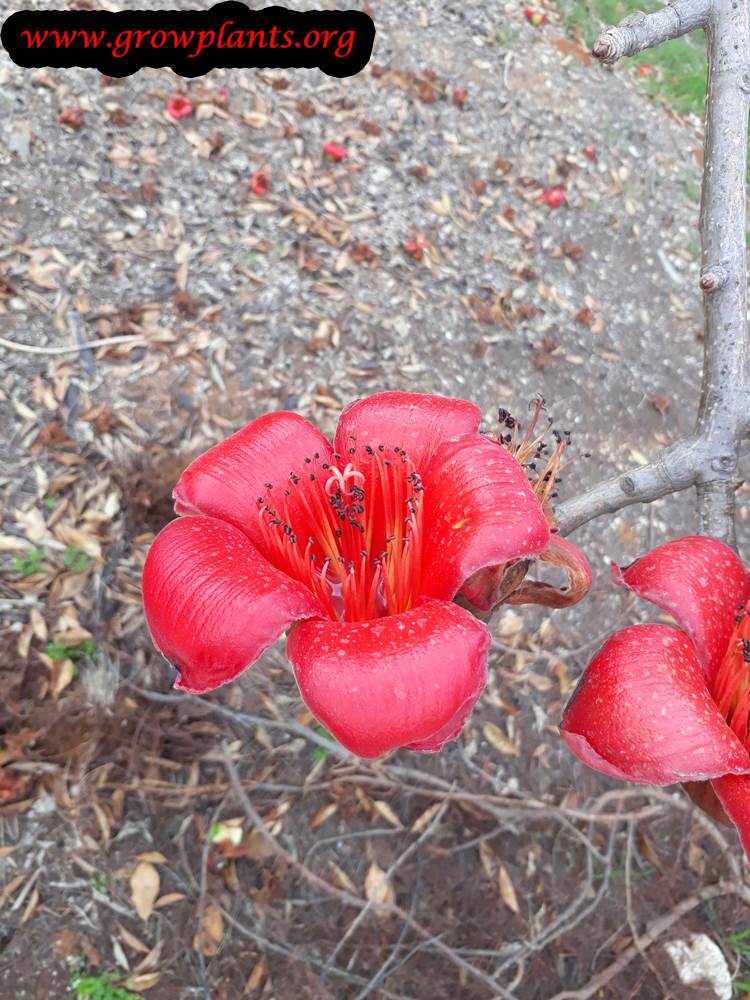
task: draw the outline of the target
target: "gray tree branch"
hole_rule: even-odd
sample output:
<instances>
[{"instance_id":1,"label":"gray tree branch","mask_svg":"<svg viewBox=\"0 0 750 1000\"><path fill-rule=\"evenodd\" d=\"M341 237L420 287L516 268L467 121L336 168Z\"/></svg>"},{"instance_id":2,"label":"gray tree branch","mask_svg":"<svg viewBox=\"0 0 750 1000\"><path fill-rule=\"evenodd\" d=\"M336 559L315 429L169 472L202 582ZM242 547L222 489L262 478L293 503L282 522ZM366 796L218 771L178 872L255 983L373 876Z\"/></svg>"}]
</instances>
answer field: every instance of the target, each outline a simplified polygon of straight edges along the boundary
<instances>
[{"instance_id":1,"label":"gray tree branch","mask_svg":"<svg viewBox=\"0 0 750 1000\"><path fill-rule=\"evenodd\" d=\"M700 532L734 545L734 514L739 442L749 429L750 409L748 402L748 352L746 234L746 186L748 119L750 108L750 14L747 0L677 0L653 15L633 14L617 27L604 30L593 53L607 63L699 27L706 27L709 58L704 167L700 222L702 249L701 288L704 296L705 344L702 388L695 436L674 442L654 462L609 480L560 505L556 512L561 533L567 534L591 519L634 503L647 502L696 485Z\"/></svg>"},{"instance_id":2,"label":"gray tree branch","mask_svg":"<svg viewBox=\"0 0 750 1000\"><path fill-rule=\"evenodd\" d=\"M623 57L632 55L705 26L708 20L712 0L673 0L661 10L648 14L638 11L625 18L618 26L607 28L600 36L592 53L604 63L611 64Z\"/></svg>"}]
</instances>

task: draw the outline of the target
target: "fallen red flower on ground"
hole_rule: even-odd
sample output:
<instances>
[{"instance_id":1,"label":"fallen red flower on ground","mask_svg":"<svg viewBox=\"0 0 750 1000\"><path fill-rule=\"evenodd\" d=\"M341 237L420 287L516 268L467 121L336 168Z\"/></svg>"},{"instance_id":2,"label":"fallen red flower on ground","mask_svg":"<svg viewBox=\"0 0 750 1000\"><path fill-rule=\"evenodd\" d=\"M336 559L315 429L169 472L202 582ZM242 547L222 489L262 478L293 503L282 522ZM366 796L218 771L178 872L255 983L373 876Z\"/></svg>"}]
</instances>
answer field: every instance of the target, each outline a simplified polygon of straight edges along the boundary
<instances>
[{"instance_id":1,"label":"fallen red flower on ground","mask_svg":"<svg viewBox=\"0 0 750 1000\"><path fill-rule=\"evenodd\" d=\"M326 143L323 147L323 151L326 157L331 161L338 162L344 159L348 156L348 151L339 143L331 141Z\"/></svg>"},{"instance_id":2,"label":"fallen red flower on ground","mask_svg":"<svg viewBox=\"0 0 750 1000\"><path fill-rule=\"evenodd\" d=\"M538 198L539 202L546 204L551 208L557 208L562 206L565 202L565 193L563 188L546 188Z\"/></svg>"},{"instance_id":3,"label":"fallen red flower on ground","mask_svg":"<svg viewBox=\"0 0 750 1000\"><path fill-rule=\"evenodd\" d=\"M167 103L166 108L169 115L175 120L180 120L193 114L193 106L189 99L183 95L178 94L172 97Z\"/></svg>"},{"instance_id":4,"label":"fallen red flower on ground","mask_svg":"<svg viewBox=\"0 0 750 1000\"><path fill-rule=\"evenodd\" d=\"M270 185L268 176L262 172L254 172L249 179L249 186L252 193L259 196L263 196L268 193Z\"/></svg>"},{"instance_id":5,"label":"fallen red flower on ground","mask_svg":"<svg viewBox=\"0 0 750 1000\"><path fill-rule=\"evenodd\" d=\"M625 569L613 568L614 579L670 614L680 627L652 624L627 627L610 638L589 665L560 723L562 738L577 757L596 770L619 779L662 786L682 782L695 802L715 819L737 826L746 852L750 856L750 575L734 551L715 539L699 536L681 538L657 548Z\"/></svg>"},{"instance_id":6,"label":"fallen red flower on ground","mask_svg":"<svg viewBox=\"0 0 750 1000\"><path fill-rule=\"evenodd\" d=\"M58 116L58 120L59 124L68 126L70 128L76 130L80 129L84 124L84 111L79 107L70 107L63 110Z\"/></svg>"},{"instance_id":7,"label":"fallen red flower on ground","mask_svg":"<svg viewBox=\"0 0 750 1000\"><path fill-rule=\"evenodd\" d=\"M546 15L530 8L524 8L524 15L531 25L535 27L543 25L547 21Z\"/></svg>"},{"instance_id":8,"label":"fallen red flower on ground","mask_svg":"<svg viewBox=\"0 0 750 1000\"><path fill-rule=\"evenodd\" d=\"M497 440L478 433L481 412L470 402L422 394L387 392L351 403L342 413L333 446L307 421L292 412L267 413L198 458L186 469L173 492L179 517L158 534L144 566L143 593L146 616L155 645L179 671L178 688L201 694L235 678L291 626L287 649L303 699L316 717L351 751L372 758L397 747L433 752L457 736L485 686L490 637L486 625L453 601L465 583L488 571L492 583L477 589L494 600L510 566L523 568L512 580L520 585L530 558L546 556L551 536L545 512L518 459Z\"/></svg>"}]
</instances>

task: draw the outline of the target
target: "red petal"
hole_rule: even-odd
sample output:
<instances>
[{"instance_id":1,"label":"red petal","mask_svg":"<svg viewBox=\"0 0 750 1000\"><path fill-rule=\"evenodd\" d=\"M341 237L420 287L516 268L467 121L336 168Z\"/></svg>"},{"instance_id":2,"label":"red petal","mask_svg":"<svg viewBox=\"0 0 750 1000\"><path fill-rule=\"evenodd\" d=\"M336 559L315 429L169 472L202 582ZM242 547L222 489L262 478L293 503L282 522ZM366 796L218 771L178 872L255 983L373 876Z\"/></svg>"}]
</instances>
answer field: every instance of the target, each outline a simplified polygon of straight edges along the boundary
<instances>
[{"instance_id":1,"label":"red petal","mask_svg":"<svg viewBox=\"0 0 750 1000\"><path fill-rule=\"evenodd\" d=\"M425 533L423 594L450 601L468 577L485 567L495 567L512 559L535 556L541 553L549 543L550 531L541 506L531 487L521 466L508 450L492 439L478 434L471 434L443 443L423 477L425 510Z\"/></svg>"},{"instance_id":2,"label":"red petal","mask_svg":"<svg viewBox=\"0 0 750 1000\"><path fill-rule=\"evenodd\" d=\"M317 719L348 749L363 758L372 758L405 745L434 752L457 733L485 687L490 636L486 627L456 605L430 601L405 613L357 623L312 621L300 623L291 633L286 646L303 699Z\"/></svg>"},{"instance_id":3,"label":"red petal","mask_svg":"<svg viewBox=\"0 0 750 1000\"><path fill-rule=\"evenodd\" d=\"M658 547L622 571L613 566L613 578L672 615L691 637L710 681L721 662L734 627L737 605L745 603L750 593L750 576L735 552L717 540L701 536L682 537Z\"/></svg>"},{"instance_id":4,"label":"red petal","mask_svg":"<svg viewBox=\"0 0 750 1000\"><path fill-rule=\"evenodd\" d=\"M726 813L737 828L746 855L750 861L750 778L728 774L712 781L713 787Z\"/></svg>"},{"instance_id":5,"label":"red petal","mask_svg":"<svg viewBox=\"0 0 750 1000\"><path fill-rule=\"evenodd\" d=\"M588 594L592 583L592 573L590 565L583 552L567 539L553 534L549 545L538 559L554 566L564 568L568 575L568 585L564 588L558 588L548 583L537 581L525 581L507 597L506 604L536 604L548 607L559 608L566 607L576 604Z\"/></svg>"},{"instance_id":6,"label":"red petal","mask_svg":"<svg viewBox=\"0 0 750 1000\"><path fill-rule=\"evenodd\" d=\"M481 410L468 401L425 394L398 392L384 392L353 402L345 408L340 417L335 439L335 451L343 456L352 445L352 437L361 446L382 444L403 448L421 474L442 442L455 436L477 431L481 418Z\"/></svg>"},{"instance_id":7,"label":"red petal","mask_svg":"<svg viewBox=\"0 0 750 1000\"><path fill-rule=\"evenodd\" d=\"M181 672L175 687L201 694L231 680L249 666L296 620L325 613L310 591L269 564L242 532L227 523L208 517L184 517L171 522L157 537L150 549L143 571L143 599L147 622L156 648Z\"/></svg>"},{"instance_id":8,"label":"red petal","mask_svg":"<svg viewBox=\"0 0 750 1000\"><path fill-rule=\"evenodd\" d=\"M213 447L193 461L183 473L174 491L176 513L199 513L219 518L237 526L265 553L265 544L260 530L257 499L266 496L265 483L271 483L274 488L274 498L282 498L291 472L303 476L307 468L304 458L310 458L317 452L320 456L319 464L332 461L331 447L324 437L306 420L297 414L281 411L264 415ZM290 516L298 523L307 523L307 514L294 517L297 500L294 490L289 500Z\"/></svg>"},{"instance_id":9,"label":"red petal","mask_svg":"<svg viewBox=\"0 0 750 1000\"><path fill-rule=\"evenodd\" d=\"M670 626L646 625L626 628L609 639L588 667L565 712L561 725L562 739L583 762L607 775L627 780L661 785L712 778L728 773L750 773L750 756L727 724L710 696L695 648L685 633Z\"/></svg>"}]
</instances>

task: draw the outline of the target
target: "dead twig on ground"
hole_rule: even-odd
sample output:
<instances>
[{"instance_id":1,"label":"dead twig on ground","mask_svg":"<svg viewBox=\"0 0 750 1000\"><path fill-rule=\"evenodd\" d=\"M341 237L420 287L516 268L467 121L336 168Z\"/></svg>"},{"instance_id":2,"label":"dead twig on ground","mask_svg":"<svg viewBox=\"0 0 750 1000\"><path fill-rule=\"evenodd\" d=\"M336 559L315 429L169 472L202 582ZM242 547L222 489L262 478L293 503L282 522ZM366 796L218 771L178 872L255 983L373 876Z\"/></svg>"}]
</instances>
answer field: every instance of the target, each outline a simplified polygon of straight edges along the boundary
<instances>
[{"instance_id":1,"label":"dead twig on ground","mask_svg":"<svg viewBox=\"0 0 750 1000\"><path fill-rule=\"evenodd\" d=\"M435 816L416 841L412 842L396 859L382 875L377 886L374 886L372 896L349 927L330 955L326 963L326 970L332 965L341 950L376 904L377 894L380 889L389 884L394 874L401 866L424 842L430 838L439 825L449 804L450 795L444 801Z\"/></svg>"},{"instance_id":2,"label":"dead twig on ground","mask_svg":"<svg viewBox=\"0 0 750 1000\"><path fill-rule=\"evenodd\" d=\"M239 802L253 826L272 851L298 872L308 883L347 904L361 910L368 906L367 901L348 892L337 888L310 870L281 845L277 839L270 834L262 819L253 806L243 788L235 764L225 748L223 755L223 761L228 776ZM380 912L390 913L409 922L409 926L419 935L435 945L436 950L466 974L484 985L493 996L500 996L508 1000L514 1000L513 995L500 987L490 977L475 966L461 958L454 950L433 935L398 905L382 903L379 907Z\"/></svg>"},{"instance_id":3,"label":"dead twig on ground","mask_svg":"<svg viewBox=\"0 0 750 1000\"><path fill-rule=\"evenodd\" d=\"M323 968L323 962L308 954L301 954L298 949L289 948L260 934L257 930L242 923L224 907L220 907L220 912L227 923L241 935L252 940L261 948L282 955L288 962L298 962L319 969ZM333 966L329 971L335 977L345 979L358 985L363 984L366 988L368 984L365 978ZM405 994L397 994L380 987L379 994L388 1000L417 1000L419 999Z\"/></svg>"},{"instance_id":4,"label":"dead twig on ground","mask_svg":"<svg viewBox=\"0 0 750 1000\"><path fill-rule=\"evenodd\" d=\"M670 912L652 921L648 926L644 934L637 938L634 943L624 950L617 959L579 990L558 992L550 1000L588 1000L595 995L630 964L632 960L641 954L663 934L689 912L708 901L723 895L740 895L745 902L750 901L750 891L746 886L728 881L721 881L702 889L678 903Z\"/></svg>"},{"instance_id":5,"label":"dead twig on ground","mask_svg":"<svg viewBox=\"0 0 750 1000\"><path fill-rule=\"evenodd\" d=\"M133 346L145 346L148 342L145 337L138 335L121 335L65 346L48 346L42 347L16 342L0 337L0 346L13 351L41 356L71 354L111 346L126 344Z\"/></svg>"}]
</instances>

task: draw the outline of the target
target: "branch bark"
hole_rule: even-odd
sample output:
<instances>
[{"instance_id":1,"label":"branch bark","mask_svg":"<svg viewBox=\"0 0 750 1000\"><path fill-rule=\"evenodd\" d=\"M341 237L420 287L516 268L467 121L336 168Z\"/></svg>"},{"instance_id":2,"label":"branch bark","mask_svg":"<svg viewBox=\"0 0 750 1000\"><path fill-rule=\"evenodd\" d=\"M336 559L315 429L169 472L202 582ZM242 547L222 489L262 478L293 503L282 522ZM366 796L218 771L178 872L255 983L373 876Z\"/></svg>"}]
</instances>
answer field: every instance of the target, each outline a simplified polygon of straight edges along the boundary
<instances>
[{"instance_id":1,"label":"branch bark","mask_svg":"<svg viewBox=\"0 0 750 1000\"><path fill-rule=\"evenodd\" d=\"M673 0L661 10L650 14L637 11L625 18L618 26L607 28L600 36L593 50L593 54L606 64L611 64L623 57L632 55L705 26L708 20L712 0Z\"/></svg>"},{"instance_id":2,"label":"branch bark","mask_svg":"<svg viewBox=\"0 0 750 1000\"><path fill-rule=\"evenodd\" d=\"M607 481L560 505L556 514L561 533L566 534L590 520L637 502L647 502L696 485L699 531L734 546L734 514L739 442L749 429L748 356L746 233L746 186L748 115L750 108L750 14L747 3L734 0L676 0L654 14L635 13L602 33L592 52L606 64L705 26L709 60L701 218L702 265L700 283L704 298L705 344L702 387L695 435L672 443L654 462Z\"/></svg>"}]
</instances>

